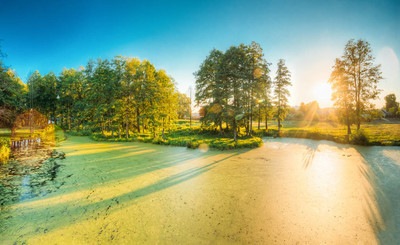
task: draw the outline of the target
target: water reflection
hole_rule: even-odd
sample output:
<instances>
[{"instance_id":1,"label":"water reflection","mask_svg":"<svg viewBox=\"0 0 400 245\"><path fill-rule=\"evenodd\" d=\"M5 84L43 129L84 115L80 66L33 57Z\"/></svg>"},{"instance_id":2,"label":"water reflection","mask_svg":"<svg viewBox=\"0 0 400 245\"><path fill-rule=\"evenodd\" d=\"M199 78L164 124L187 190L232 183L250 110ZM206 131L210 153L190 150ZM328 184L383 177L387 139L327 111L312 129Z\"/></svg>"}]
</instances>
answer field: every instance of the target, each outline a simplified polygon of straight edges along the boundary
<instances>
[{"instance_id":1,"label":"water reflection","mask_svg":"<svg viewBox=\"0 0 400 245\"><path fill-rule=\"evenodd\" d=\"M374 234L374 238L377 243L388 244L400 244L400 147L383 147L379 146L367 147L338 144L333 142L282 138L280 139L267 139L265 148L269 152L274 149L287 156L281 158L279 164L283 165L285 161L292 161L291 171L295 172L295 161L300 162L305 175L293 179L294 173L285 173L289 179L281 182L285 189L292 188L288 183L295 180L296 184L293 188L303 194L299 196L292 193L293 206L301 206L301 212L313 213L315 209L324 210L326 207L329 211L322 215L315 215L319 218L318 225L330 221L341 224L336 217L340 217L348 223L342 225L352 229L367 230L362 224L362 219L366 220L369 227ZM296 155L302 156L299 161L292 157ZM336 219L330 219L332 213L335 213ZM312 210L303 206L303 205L311 206ZM289 165L283 171L288 171Z\"/></svg>"}]
</instances>

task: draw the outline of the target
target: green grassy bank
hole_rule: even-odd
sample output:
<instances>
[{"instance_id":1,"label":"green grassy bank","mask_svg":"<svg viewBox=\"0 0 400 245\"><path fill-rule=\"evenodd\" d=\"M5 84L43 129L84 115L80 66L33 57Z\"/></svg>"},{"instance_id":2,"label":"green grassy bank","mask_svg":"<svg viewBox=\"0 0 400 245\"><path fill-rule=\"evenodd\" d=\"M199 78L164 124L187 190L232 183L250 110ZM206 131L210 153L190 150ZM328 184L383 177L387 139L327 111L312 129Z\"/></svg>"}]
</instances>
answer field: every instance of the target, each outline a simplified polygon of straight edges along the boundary
<instances>
[{"instance_id":1,"label":"green grassy bank","mask_svg":"<svg viewBox=\"0 0 400 245\"><path fill-rule=\"evenodd\" d=\"M105 135L88 131L83 131L77 132L71 131L67 132L72 135L89 136L96 141L119 142L141 142L168 145L183 146L194 149L200 147L206 147L220 149L222 150L240 148L254 148L263 145L261 137L279 137L302 138L321 140L328 140L340 143L359 145L379 145L400 146L400 121L381 120L363 124L358 132L355 126L352 127L352 133L349 137L347 134L347 128L342 125L331 122L286 121L282 124L284 125L279 136L276 122L270 122L268 125L268 130L265 130L265 125L260 123L260 129L258 129L258 124L254 122L252 136L245 136L243 127L238 135L237 141L233 141L233 132L228 131L220 135L218 130L207 129L201 127L198 121L193 121L191 129L187 122L178 122L175 128L170 131L165 133L164 139L160 131L156 137L150 133L141 133L143 134L131 133L127 139L124 134L120 136L116 133L106 132Z\"/></svg>"}]
</instances>

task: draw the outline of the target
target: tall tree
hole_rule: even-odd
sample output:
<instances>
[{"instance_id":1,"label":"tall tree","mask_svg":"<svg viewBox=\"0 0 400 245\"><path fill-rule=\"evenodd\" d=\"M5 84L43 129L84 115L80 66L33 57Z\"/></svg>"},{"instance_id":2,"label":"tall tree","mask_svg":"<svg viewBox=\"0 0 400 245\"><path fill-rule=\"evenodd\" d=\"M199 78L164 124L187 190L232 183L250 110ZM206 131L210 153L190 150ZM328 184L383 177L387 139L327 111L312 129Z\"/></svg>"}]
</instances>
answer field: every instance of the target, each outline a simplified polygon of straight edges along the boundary
<instances>
[{"instance_id":1,"label":"tall tree","mask_svg":"<svg viewBox=\"0 0 400 245\"><path fill-rule=\"evenodd\" d=\"M213 49L203 62L201 65L199 70L195 73L196 79L196 88L195 99L198 105L207 105L203 108L206 108L204 117L202 117L202 122L207 124L210 123L214 123L214 125L218 125L220 129L220 133L222 133L223 108L226 103L223 103L229 95L224 90L223 84L224 80L221 76L221 60L223 56L223 52L215 49Z\"/></svg>"},{"instance_id":2,"label":"tall tree","mask_svg":"<svg viewBox=\"0 0 400 245\"><path fill-rule=\"evenodd\" d=\"M340 69L342 69L346 77L346 83L348 82L349 87L347 91L352 98L355 107L354 116L355 123L357 126L357 130L359 130L363 118L362 116L365 110L371 109L375 105L370 101L377 98L381 90L378 89L377 85L382 78L380 69L380 65L374 65L375 58L372 54L372 50L369 43L361 39L356 41L352 39L346 44L343 55L340 60Z\"/></svg>"},{"instance_id":3,"label":"tall tree","mask_svg":"<svg viewBox=\"0 0 400 245\"><path fill-rule=\"evenodd\" d=\"M258 124L260 128L261 110L261 104L263 103L266 105L269 99L269 95L271 86L271 80L269 74L270 73L269 66L270 65L264 58L263 50L259 44L253 41L248 47L249 67L249 81L250 107L250 118L249 122L250 126L248 132L251 136L252 130L254 108L258 103L259 115L258 114L259 122ZM264 107L265 111L268 108Z\"/></svg>"},{"instance_id":4,"label":"tall tree","mask_svg":"<svg viewBox=\"0 0 400 245\"><path fill-rule=\"evenodd\" d=\"M281 123L285 118L287 114L289 108L288 103L288 98L290 95L288 88L288 86L291 86L291 76L290 72L286 66L284 60L281 58L277 64L277 68L276 75L274 82L274 88L275 102L276 110L275 117L278 122L278 131L280 134L281 127Z\"/></svg>"},{"instance_id":5,"label":"tall tree","mask_svg":"<svg viewBox=\"0 0 400 245\"><path fill-rule=\"evenodd\" d=\"M351 76L346 72L346 66L344 61L340 59L336 59L333 68L329 81L332 85L332 89L333 91L332 95L332 99L336 108L337 115L340 122L347 126L347 134L350 135L351 133L351 125L355 123L355 102L354 98L355 94L355 91L352 86Z\"/></svg>"},{"instance_id":6,"label":"tall tree","mask_svg":"<svg viewBox=\"0 0 400 245\"><path fill-rule=\"evenodd\" d=\"M229 129L229 124L233 129L234 138L236 139L237 132L241 127L245 127L247 135L251 135L254 112L258 102L268 100L270 84L269 71L269 64L265 61L262 49L259 44L252 42L251 46L242 44L236 46L232 46L225 52L213 49L201 65L199 71L195 72L196 80L196 101L202 108L203 112L202 123L208 125L219 128L220 133L223 133L222 124L224 121ZM262 105L258 104L260 114Z\"/></svg>"}]
</instances>

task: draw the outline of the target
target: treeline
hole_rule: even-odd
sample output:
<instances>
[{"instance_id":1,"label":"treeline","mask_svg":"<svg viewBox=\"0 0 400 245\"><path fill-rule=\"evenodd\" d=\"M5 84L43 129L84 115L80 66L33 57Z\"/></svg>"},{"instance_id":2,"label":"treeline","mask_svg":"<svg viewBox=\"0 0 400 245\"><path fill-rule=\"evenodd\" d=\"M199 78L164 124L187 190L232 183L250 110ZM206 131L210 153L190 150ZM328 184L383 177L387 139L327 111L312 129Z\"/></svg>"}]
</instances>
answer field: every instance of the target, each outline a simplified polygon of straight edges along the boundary
<instances>
[{"instance_id":1,"label":"treeline","mask_svg":"<svg viewBox=\"0 0 400 245\"><path fill-rule=\"evenodd\" d=\"M81 67L77 70L73 69L65 69L57 76L54 71L42 76L37 70L29 77L26 87L11 70L1 72L13 86L7 88L9 93L2 93L0 100L0 107L14 109L10 111L19 111L30 108L35 109L65 129L78 131L82 130L99 131L111 131L112 136L124 134L128 138L130 132L150 132L154 135L162 132L171 126L173 120L180 116L187 115L187 96L179 93L176 88L174 80L163 70L157 69L147 60L141 61L137 58L130 58L118 56L111 60L98 59L97 61L90 60L85 67ZM5 124L10 127L14 118L11 116Z\"/></svg>"},{"instance_id":2,"label":"treeline","mask_svg":"<svg viewBox=\"0 0 400 245\"><path fill-rule=\"evenodd\" d=\"M253 42L249 45L241 44L237 46L233 46L224 52L219 50L213 49L203 62L197 72L195 72L196 80L196 102L201 107L200 112L202 123L205 125L218 128L221 134L233 129L235 140L239 130L244 127L247 135L251 136L253 129L253 121L258 120L258 127L260 127L260 122L265 119L265 126L267 131L267 121L273 117L278 120L279 130L288 110L288 100L289 92L287 87L291 85L290 80L290 73L285 64L284 60L280 60L277 65L276 77L273 82L270 76L270 64L264 58L263 51L259 44Z\"/></svg>"}]
</instances>

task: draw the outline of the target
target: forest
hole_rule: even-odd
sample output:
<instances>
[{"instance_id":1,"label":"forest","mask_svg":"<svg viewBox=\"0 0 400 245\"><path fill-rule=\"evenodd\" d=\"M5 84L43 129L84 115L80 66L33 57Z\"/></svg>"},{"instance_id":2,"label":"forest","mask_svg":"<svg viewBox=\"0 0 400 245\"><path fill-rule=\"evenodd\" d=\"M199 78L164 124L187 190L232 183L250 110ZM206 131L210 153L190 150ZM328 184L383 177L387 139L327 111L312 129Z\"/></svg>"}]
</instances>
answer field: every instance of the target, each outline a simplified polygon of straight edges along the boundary
<instances>
[{"instance_id":1,"label":"forest","mask_svg":"<svg viewBox=\"0 0 400 245\"><path fill-rule=\"evenodd\" d=\"M43 115L51 122L72 135L91 136L93 140L122 141L139 141L186 146L196 148L203 144L213 147L225 149L240 147L255 147L262 144L261 136L282 136L327 139L339 142L351 142L357 144L370 144L367 134L359 125L383 116L381 111L375 109L372 100L378 98L380 90L377 85L382 78L380 66L375 64L370 44L363 40L350 40L346 45L342 57L336 59L329 81L333 89L332 98L335 104L335 113L329 112L323 121L341 124L347 127L347 132L343 132L341 126L329 133L323 126L309 127L311 123L300 124L300 128L289 122L284 129L282 122L286 119L314 122L323 116L316 100L307 104L303 104L297 109L288 105L290 95L289 88L292 84L290 71L282 58L277 63L275 72L271 71L271 63L267 61L260 45L255 42L233 46L224 51L212 49L194 74L196 87L194 99L178 91L174 80L165 70L156 68L150 61L137 58L117 56L110 60L106 59L89 60L85 67L73 68L65 68L58 74L53 72L43 75L38 71L33 72L24 84L17 73L1 62L0 69L1 82L0 107L0 123L2 128L13 128L17 116L29 111ZM388 116L397 117L399 113L399 106L394 93L385 97ZM184 121L192 118L193 108L198 108L200 120L188 123ZM385 139L379 136L373 140L376 145ZM352 134L353 124L357 132ZM25 121L32 120L30 115Z\"/></svg>"},{"instance_id":2,"label":"forest","mask_svg":"<svg viewBox=\"0 0 400 245\"><path fill-rule=\"evenodd\" d=\"M174 120L188 115L189 111L188 107L190 103L187 96L178 92L174 81L164 70L155 68L153 64L146 60L141 61L137 58L130 58L119 56L111 60L104 59L90 60L85 67L81 67L77 70L64 68L58 76L53 72L43 75L36 71L28 78L26 85L22 83L14 71L1 66L3 79L4 92L1 97L0 106L2 106L2 126L11 127L18 113L29 108L36 110L46 116L50 120L66 130L82 131L87 133L112 131L112 137L117 131L120 137L122 131L125 137L129 137L129 132L135 132L140 133L146 131L156 134L169 127Z\"/></svg>"}]
</instances>

